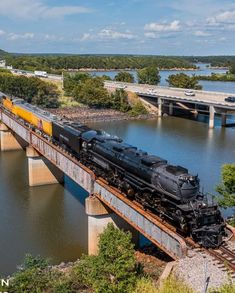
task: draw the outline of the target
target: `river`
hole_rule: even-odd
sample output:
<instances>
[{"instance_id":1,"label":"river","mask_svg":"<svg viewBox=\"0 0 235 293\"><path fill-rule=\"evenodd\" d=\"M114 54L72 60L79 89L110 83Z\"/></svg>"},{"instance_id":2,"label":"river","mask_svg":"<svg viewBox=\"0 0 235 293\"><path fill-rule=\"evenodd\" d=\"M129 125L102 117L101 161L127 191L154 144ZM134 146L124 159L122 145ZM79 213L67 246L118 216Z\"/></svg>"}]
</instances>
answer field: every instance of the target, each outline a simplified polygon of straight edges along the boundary
<instances>
[{"instance_id":1,"label":"river","mask_svg":"<svg viewBox=\"0 0 235 293\"><path fill-rule=\"evenodd\" d=\"M160 70L160 74L161 78L159 85L164 86L168 86L167 78L172 74L183 73L192 76L193 74L198 75L211 75L211 73L226 73L227 70L222 69L218 69L208 68L209 64L201 63L196 63L195 65L200 68L196 70ZM230 82L210 81L202 80L198 82L203 86L203 90L214 91L222 92L235 93L235 82ZM98 76L105 75L103 74L107 75L113 79L115 76L119 71L92 71L94 72L90 72L90 74ZM137 80L137 74L135 70L131 70L133 71L127 71L134 75L135 80Z\"/></svg>"},{"instance_id":2,"label":"river","mask_svg":"<svg viewBox=\"0 0 235 293\"><path fill-rule=\"evenodd\" d=\"M65 186L55 185L29 188L27 180L27 162L24 151L0 152L0 196L1 200L0 211L0 260L0 274L7 274L14 271L17 264L21 263L25 253L39 254L45 257L50 257L54 263L65 261L74 260L87 250L87 217L84 210L84 200L86 193L66 177ZM90 126L103 129L110 133L118 135L128 142L152 153L167 159L169 162L187 167L194 174L198 173L205 191L214 192L214 187L219 181L221 164L235 162L235 128L217 128L208 131L208 124L175 117L163 117L162 119L147 121L124 121L104 123L96 123Z\"/></svg>"}]
</instances>

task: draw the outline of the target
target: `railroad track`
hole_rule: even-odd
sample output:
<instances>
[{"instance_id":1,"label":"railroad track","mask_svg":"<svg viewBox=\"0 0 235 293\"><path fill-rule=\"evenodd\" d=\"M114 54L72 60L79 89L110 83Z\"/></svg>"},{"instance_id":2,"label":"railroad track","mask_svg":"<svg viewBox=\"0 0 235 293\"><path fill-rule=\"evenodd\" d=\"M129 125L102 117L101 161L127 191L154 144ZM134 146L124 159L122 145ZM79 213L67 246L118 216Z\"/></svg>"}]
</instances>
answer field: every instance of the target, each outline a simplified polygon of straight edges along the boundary
<instances>
[{"instance_id":1,"label":"railroad track","mask_svg":"<svg viewBox=\"0 0 235 293\"><path fill-rule=\"evenodd\" d=\"M208 250L209 254L210 254L216 259L220 262L224 264L225 266L226 267L233 271L235 275L235 250L230 249L226 244L223 244L220 248L216 249L210 249Z\"/></svg>"},{"instance_id":2,"label":"railroad track","mask_svg":"<svg viewBox=\"0 0 235 293\"><path fill-rule=\"evenodd\" d=\"M188 246L188 247L193 249L196 251L213 256L213 258L227 270L230 270L231 274L231 276L235 281L235 249L231 249L226 242L221 246L217 249L207 249L202 247L197 243L190 237L185 237L178 233L175 227L161 218L155 214L154 215L151 211L147 210L148 213L159 221L163 223L165 226L184 240ZM139 207L143 207L142 206L139 202L134 201Z\"/></svg>"}]
</instances>

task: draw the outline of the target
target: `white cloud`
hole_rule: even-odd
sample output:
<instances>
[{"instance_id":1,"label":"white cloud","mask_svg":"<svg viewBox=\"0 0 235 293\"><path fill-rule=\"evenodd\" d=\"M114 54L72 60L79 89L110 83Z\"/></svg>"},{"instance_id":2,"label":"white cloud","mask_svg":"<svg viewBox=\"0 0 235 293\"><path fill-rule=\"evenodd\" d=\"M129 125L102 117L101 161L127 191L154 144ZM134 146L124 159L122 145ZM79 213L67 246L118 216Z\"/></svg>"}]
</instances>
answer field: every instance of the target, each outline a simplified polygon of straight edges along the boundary
<instances>
[{"instance_id":1,"label":"white cloud","mask_svg":"<svg viewBox=\"0 0 235 293\"><path fill-rule=\"evenodd\" d=\"M194 32L194 35L198 37L204 37L211 36L211 34L207 32L199 30L198 30Z\"/></svg>"},{"instance_id":2,"label":"white cloud","mask_svg":"<svg viewBox=\"0 0 235 293\"><path fill-rule=\"evenodd\" d=\"M7 39L13 41L21 39L33 39L34 37L34 33L31 33L27 32L29 33L19 34L13 33L9 33Z\"/></svg>"},{"instance_id":3,"label":"white cloud","mask_svg":"<svg viewBox=\"0 0 235 293\"><path fill-rule=\"evenodd\" d=\"M88 8L80 6L56 6L52 7L45 5L42 1L38 0L0 0L0 14L9 17L13 17L30 19L47 18L51 18L62 17L68 15L83 13L87 13L92 12Z\"/></svg>"},{"instance_id":4,"label":"white cloud","mask_svg":"<svg viewBox=\"0 0 235 293\"><path fill-rule=\"evenodd\" d=\"M145 37L152 39L156 38L158 36L153 32L147 32L143 34L145 35Z\"/></svg>"},{"instance_id":5,"label":"white cloud","mask_svg":"<svg viewBox=\"0 0 235 293\"><path fill-rule=\"evenodd\" d=\"M64 37L63 36L59 36L52 34L45 34L44 37L45 40L52 41L60 41L64 40Z\"/></svg>"},{"instance_id":6,"label":"white cloud","mask_svg":"<svg viewBox=\"0 0 235 293\"><path fill-rule=\"evenodd\" d=\"M180 22L177 20L175 20L169 23L163 22L165 23L150 23L145 25L144 29L148 31L157 32L173 32L180 31L181 27Z\"/></svg>"},{"instance_id":7,"label":"white cloud","mask_svg":"<svg viewBox=\"0 0 235 293\"><path fill-rule=\"evenodd\" d=\"M93 36L89 33L84 33L80 39L81 41L85 41L88 40L93 39Z\"/></svg>"},{"instance_id":8,"label":"white cloud","mask_svg":"<svg viewBox=\"0 0 235 293\"><path fill-rule=\"evenodd\" d=\"M207 23L210 25L214 25L214 26L225 23L235 23L235 10L230 10L232 11L225 11L218 14L213 17L211 17L207 19Z\"/></svg>"},{"instance_id":9,"label":"white cloud","mask_svg":"<svg viewBox=\"0 0 235 293\"><path fill-rule=\"evenodd\" d=\"M130 39L128 40L136 38L137 37L128 31L124 32L113 31L115 30L109 29L102 29L98 34L98 36L102 38L103 39Z\"/></svg>"},{"instance_id":10,"label":"white cloud","mask_svg":"<svg viewBox=\"0 0 235 293\"><path fill-rule=\"evenodd\" d=\"M223 37L219 38L219 41L226 41L227 40L226 37Z\"/></svg>"},{"instance_id":11,"label":"white cloud","mask_svg":"<svg viewBox=\"0 0 235 293\"><path fill-rule=\"evenodd\" d=\"M0 31L0 36L1 36L5 35L5 31L1 30Z\"/></svg>"}]
</instances>

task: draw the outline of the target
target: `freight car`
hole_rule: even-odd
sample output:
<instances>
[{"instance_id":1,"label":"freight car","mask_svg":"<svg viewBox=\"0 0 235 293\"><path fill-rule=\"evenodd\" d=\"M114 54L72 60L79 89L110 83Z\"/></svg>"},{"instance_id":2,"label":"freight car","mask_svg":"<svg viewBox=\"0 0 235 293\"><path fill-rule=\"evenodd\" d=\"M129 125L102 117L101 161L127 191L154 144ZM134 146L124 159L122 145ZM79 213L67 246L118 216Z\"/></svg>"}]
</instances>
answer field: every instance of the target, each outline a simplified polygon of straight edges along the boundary
<instances>
[{"instance_id":1,"label":"freight car","mask_svg":"<svg viewBox=\"0 0 235 293\"><path fill-rule=\"evenodd\" d=\"M137 201L150 210L174 224L178 231L186 235L192 236L193 239L205 247L218 247L222 242L225 231L225 224L217 205L208 201L205 195L200 192L200 185L198 176L191 175L186 168L179 166L171 166L166 160L138 149L131 145L125 143L119 138L108 134L104 132L91 129L83 124L60 120L55 116L34 106L30 105L19 99L11 99L4 97L2 102L4 109L10 112L23 121L25 124L56 144L70 151L81 162L92 170L97 176L101 176L131 199Z\"/></svg>"},{"instance_id":2,"label":"freight car","mask_svg":"<svg viewBox=\"0 0 235 293\"><path fill-rule=\"evenodd\" d=\"M57 116L50 113L28 103L27 103L22 99L21 99L16 98L12 99L3 95L2 100L3 107L16 116L23 120L29 126L38 133L42 135L47 138L52 137L52 122L57 120Z\"/></svg>"}]
</instances>

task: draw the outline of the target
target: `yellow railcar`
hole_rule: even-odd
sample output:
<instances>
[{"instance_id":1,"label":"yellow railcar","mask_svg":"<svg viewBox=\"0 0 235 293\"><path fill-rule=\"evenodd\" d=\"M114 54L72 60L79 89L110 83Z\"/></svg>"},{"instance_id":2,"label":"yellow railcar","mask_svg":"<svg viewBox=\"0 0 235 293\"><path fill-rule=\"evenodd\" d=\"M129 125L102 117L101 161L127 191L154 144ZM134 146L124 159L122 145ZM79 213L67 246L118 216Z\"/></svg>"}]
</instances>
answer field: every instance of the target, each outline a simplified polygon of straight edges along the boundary
<instances>
[{"instance_id":1,"label":"yellow railcar","mask_svg":"<svg viewBox=\"0 0 235 293\"><path fill-rule=\"evenodd\" d=\"M21 99L12 99L8 97L3 97L3 106L7 109L12 113L36 127L36 128L50 136L52 136L52 123L55 119L56 121L56 116L50 113L28 103Z\"/></svg>"}]
</instances>

